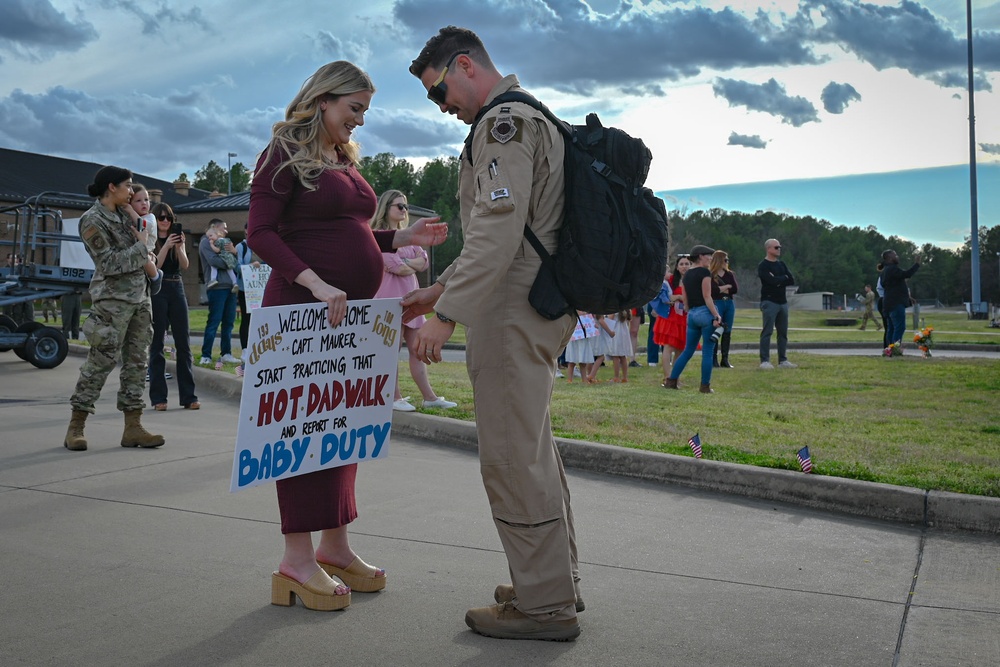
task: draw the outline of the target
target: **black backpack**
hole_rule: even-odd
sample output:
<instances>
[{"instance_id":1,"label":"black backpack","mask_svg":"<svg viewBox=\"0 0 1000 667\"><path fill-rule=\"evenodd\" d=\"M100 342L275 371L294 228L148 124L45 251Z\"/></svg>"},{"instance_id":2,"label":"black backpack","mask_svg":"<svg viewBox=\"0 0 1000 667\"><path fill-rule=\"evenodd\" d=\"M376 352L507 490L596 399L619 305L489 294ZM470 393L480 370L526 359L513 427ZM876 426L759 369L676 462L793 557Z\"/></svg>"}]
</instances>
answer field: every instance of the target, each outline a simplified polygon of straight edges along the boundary
<instances>
[{"instance_id":1,"label":"black backpack","mask_svg":"<svg viewBox=\"0 0 1000 667\"><path fill-rule=\"evenodd\" d=\"M523 233L544 262L528 299L542 316L553 320L577 310L604 315L644 306L659 293L667 265L667 218L665 204L644 186L652 155L643 142L616 128L604 128L594 112L587 116L585 125L573 126L559 119L541 102L524 92L511 91L498 96L479 112L466 140L466 152L471 164L471 142L478 120L493 106L513 102L522 102L540 111L563 133L565 141L565 212L555 255L550 255L526 224Z\"/></svg>"}]
</instances>

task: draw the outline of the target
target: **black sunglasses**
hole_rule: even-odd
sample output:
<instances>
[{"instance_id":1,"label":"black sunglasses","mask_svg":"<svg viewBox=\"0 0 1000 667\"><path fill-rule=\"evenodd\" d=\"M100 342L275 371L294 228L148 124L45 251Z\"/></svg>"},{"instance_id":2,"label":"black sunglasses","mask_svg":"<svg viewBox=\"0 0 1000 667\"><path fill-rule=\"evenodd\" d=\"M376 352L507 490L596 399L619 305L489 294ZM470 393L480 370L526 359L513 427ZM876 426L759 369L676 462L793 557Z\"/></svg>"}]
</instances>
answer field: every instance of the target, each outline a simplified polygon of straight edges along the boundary
<instances>
[{"instance_id":1,"label":"black sunglasses","mask_svg":"<svg viewBox=\"0 0 1000 667\"><path fill-rule=\"evenodd\" d=\"M447 84L443 82L450 66L457 56L470 54L470 50L460 50L451 55L436 81L429 87L427 94L427 98L439 105L446 105Z\"/></svg>"},{"instance_id":2,"label":"black sunglasses","mask_svg":"<svg viewBox=\"0 0 1000 667\"><path fill-rule=\"evenodd\" d=\"M166 214L161 214L156 218L159 220L167 220L172 222L174 218Z\"/></svg>"},{"instance_id":3,"label":"black sunglasses","mask_svg":"<svg viewBox=\"0 0 1000 667\"><path fill-rule=\"evenodd\" d=\"M401 211L405 212L408 211L408 204L398 203L390 206L394 206L396 207Z\"/></svg>"}]
</instances>

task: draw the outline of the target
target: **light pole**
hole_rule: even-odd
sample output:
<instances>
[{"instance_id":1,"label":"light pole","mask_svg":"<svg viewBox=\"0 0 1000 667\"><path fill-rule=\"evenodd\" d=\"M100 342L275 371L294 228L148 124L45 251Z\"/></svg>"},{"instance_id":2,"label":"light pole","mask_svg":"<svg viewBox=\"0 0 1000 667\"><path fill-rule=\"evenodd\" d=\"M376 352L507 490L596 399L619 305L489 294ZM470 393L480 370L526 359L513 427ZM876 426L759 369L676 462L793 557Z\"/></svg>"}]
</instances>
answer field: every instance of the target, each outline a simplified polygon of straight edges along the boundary
<instances>
[{"instance_id":1,"label":"light pole","mask_svg":"<svg viewBox=\"0 0 1000 667\"><path fill-rule=\"evenodd\" d=\"M228 152L227 156L228 176L228 192L227 194L231 195L232 191L232 171L231 160L233 157L237 157L237 154L233 152Z\"/></svg>"},{"instance_id":2,"label":"light pole","mask_svg":"<svg viewBox=\"0 0 1000 667\"><path fill-rule=\"evenodd\" d=\"M967 16L967 28L969 119L970 180L971 233L970 238L971 264L971 317L975 319L981 304L980 273L977 189L976 153L975 127L974 94L973 37L971 0L967 0L966 4Z\"/></svg>"}]
</instances>

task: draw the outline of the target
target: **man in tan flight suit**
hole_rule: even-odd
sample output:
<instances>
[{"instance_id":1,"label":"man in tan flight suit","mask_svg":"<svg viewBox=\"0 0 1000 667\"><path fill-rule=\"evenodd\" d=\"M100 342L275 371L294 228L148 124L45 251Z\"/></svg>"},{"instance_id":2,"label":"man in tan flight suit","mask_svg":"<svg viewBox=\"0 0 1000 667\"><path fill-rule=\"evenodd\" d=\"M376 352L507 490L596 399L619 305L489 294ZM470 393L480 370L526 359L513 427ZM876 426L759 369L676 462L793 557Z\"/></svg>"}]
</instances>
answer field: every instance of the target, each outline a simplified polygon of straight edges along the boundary
<instances>
[{"instance_id":1,"label":"man in tan flight suit","mask_svg":"<svg viewBox=\"0 0 1000 667\"><path fill-rule=\"evenodd\" d=\"M571 640L580 634L576 611L582 611L573 519L563 465L552 435L549 413L556 358L569 339L574 321L567 316L552 322L538 315L528 302L528 294L542 262L522 234L526 222L549 251L554 251L564 209L563 138L540 112L521 102L492 107L479 121L461 157L459 192L464 248L435 284L404 297L404 320L433 310L437 313L419 331L413 355L428 363L441 361L441 350L458 321L467 327L467 365L474 392L482 478L507 559L513 585L500 584L494 594L497 604L468 610L465 623L474 631L494 638ZM516 75L501 76L479 38L471 31L449 25L429 41L409 69L428 90L428 97L444 111L471 125L483 107L498 94L520 89Z\"/></svg>"}]
</instances>

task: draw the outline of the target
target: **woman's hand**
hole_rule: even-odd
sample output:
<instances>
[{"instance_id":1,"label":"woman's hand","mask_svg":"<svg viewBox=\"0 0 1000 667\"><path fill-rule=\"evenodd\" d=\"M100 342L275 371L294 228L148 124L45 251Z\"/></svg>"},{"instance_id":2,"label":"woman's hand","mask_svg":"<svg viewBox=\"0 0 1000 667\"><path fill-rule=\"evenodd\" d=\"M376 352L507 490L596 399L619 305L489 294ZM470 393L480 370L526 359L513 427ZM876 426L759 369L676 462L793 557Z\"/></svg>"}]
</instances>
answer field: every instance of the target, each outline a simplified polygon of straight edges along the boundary
<instances>
[{"instance_id":1,"label":"woman's hand","mask_svg":"<svg viewBox=\"0 0 1000 667\"><path fill-rule=\"evenodd\" d=\"M424 271L427 267L428 261L425 256L419 256L421 257L407 258L403 260L405 264L416 272Z\"/></svg>"},{"instance_id":2,"label":"woman's hand","mask_svg":"<svg viewBox=\"0 0 1000 667\"><path fill-rule=\"evenodd\" d=\"M345 292L326 283L311 269L305 269L296 278L294 282L308 288L316 300L327 304L328 309L327 320L332 328L338 327L346 315L347 305L347 296Z\"/></svg>"},{"instance_id":3,"label":"woman's hand","mask_svg":"<svg viewBox=\"0 0 1000 667\"><path fill-rule=\"evenodd\" d=\"M336 328L343 320L346 315L347 305L347 296L345 292L321 281L323 283L312 290L312 294L318 301L326 303L328 308L327 321L331 327Z\"/></svg>"},{"instance_id":4,"label":"woman's hand","mask_svg":"<svg viewBox=\"0 0 1000 667\"><path fill-rule=\"evenodd\" d=\"M130 227L130 229L137 240L137 241L141 242L144 246L147 245L148 235L148 231L144 229L145 230L139 231L134 225Z\"/></svg>"},{"instance_id":5,"label":"woman's hand","mask_svg":"<svg viewBox=\"0 0 1000 667\"><path fill-rule=\"evenodd\" d=\"M412 275L416 273L415 269L409 266L404 264L395 267L391 269L387 269L388 272L394 275L403 276L407 276Z\"/></svg>"},{"instance_id":6,"label":"woman's hand","mask_svg":"<svg viewBox=\"0 0 1000 667\"><path fill-rule=\"evenodd\" d=\"M421 218L411 226L397 231L393 240L393 249L409 245L432 246L439 245L447 239L448 229L447 223L440 223L440 215L429 218Z\"/></svg>"}]
</instances>

